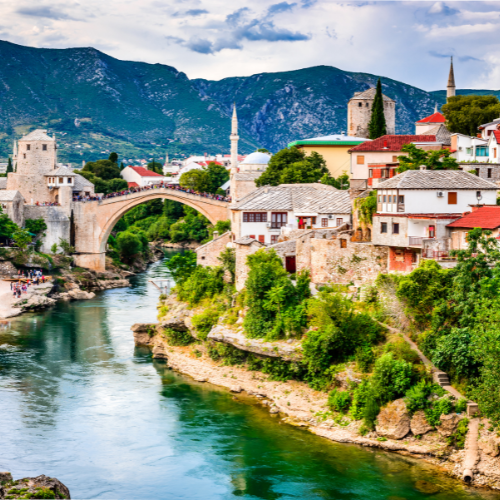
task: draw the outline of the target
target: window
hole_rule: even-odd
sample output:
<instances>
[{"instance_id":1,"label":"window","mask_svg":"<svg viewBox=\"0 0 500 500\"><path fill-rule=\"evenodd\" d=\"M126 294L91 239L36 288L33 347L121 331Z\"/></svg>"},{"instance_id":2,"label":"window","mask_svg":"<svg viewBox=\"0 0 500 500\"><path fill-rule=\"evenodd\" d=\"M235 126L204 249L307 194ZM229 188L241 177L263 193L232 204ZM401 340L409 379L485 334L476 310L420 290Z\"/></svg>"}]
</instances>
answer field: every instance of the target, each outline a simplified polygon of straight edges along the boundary
<instances>
[{"instance_id":1,"label":"window","mask_svg":"<svg viewBox=\"0 0 500 500\"><path fill-rule=\"evenodd\" d=\"M448 204L457 204L457 192L448 192Z\"/></svg>"},{"instance_id":2,"label":"window","mask_svg":"<svg viewBox=\"0 0 500 500\"><path fill-rule=\"evenodd\" d=\"M347 248L347 240L345 239L340 239L340 248Z\"/></svg>"},{"instance_id":3,"label":"window","mask_svg":"<svg viewBox=\"0 0 500 500\"><path fill-rule=\"evenodd\" d=\"M255 235L250 235L249 238L255 239Z\"/></svg>"},{"instance_id":4,"label":"window","mask_svg":"<svg viewBox=\"0 0 500 500\"><path fill-rule=\"evenodd\" d=\"M271 244L275 244L278 243L278 235L271 235Z\"/></svg>"},{"instance_id":5,"label":"window","mask_svg":"<svg viewBox=\"0 0 500 500\"><path fill-rule=\"evenodd\" d=\"M25 152L23 155L23 159L26 159L26 155Z\"/></svg>"},{"instance_id":6,"label":"window","mask_svg":"<svg viewBox=\"0 0 500 500\"><path fill-rule=\"evenodd\" d=\"M369 107L369 103L366 103L366 107L368 108Z\"/></svg>"},{"instance_id":7,"label":"window","mask_svg":"<svg viewBox=\"0 0 500 500\"><path fill-rule=\"evenodd\" d=\"M47 151L47 145L45 144L42 145L42 150L45 151Z\"/></svg>"},{"instance_id":8,"label":"window","mask_svg":"<svg viewBox=\"0 0 500 500\"><path fill-rule=\"evenodd\" d=\"M26 149L28 152L30 149L30 144L27 144Z\"/></svg>"},{"instance_id":9,"label":"window","mask_svg":"<svg viewBox=\"0 0 500 500\"><path fill-rule=\"evenodd\" d=\"M369 169L369 178L373 178L373 170L371 169Z\"/></svg>"},{"instance_id":10,"label":"window","mask_svg":"<svg viewBox=\"0 0 500 500\"><path fill-rule=\"evenodd\" d=\"M383 197L383 201L385 204L386 200L386 195L384 195Z\"/></svg>"},{"instance_id":11,"label":"window","mask_svg":"<svg viewBox=\"0 0 500 500\"><path fill-rule=\"evenodd\" d=\"M392 158L392 162L398 162L398 156L393 156Z\"/></svg>"},{"instance_id":12,"label":"window","mask_svg":"<svg viewBox=\"0 0 500 500\"><path fill-rule=\"evenodd\" d=\"M256 213L244 212L243 215L243 222L267 222L267 213Z\"/></svg>"},{"instance_id":13,"label":"window","mask_svg":"<svg viewBox=\"0 0 500 500\"><path fill-rule=\"evenodd\" d=\"M360 101L358 105L360 107L362 107L362 103Z\"/></svg>"},{"instance_id":14,"label":"window","mask_svg":"<svg viewBox=\"0 0 500 500\"><path fill-rule=\"evenodd\" d=\"M70 178L72 177L68 177L67 179L67 183L70 184L71 184L72 179Z\"/></svg>"},{"instance_id":15,"label":"window","mask_svg":"<svg viewBox=\"0 0 500 500\"><path fill-rule=\"evenodd\" d=\"M337 227L341 226L343 223L343 218L337 218Z\"/></svg>"},{"instance_id":16,"label":"window","mask_svg":"<svg viewBox=\"0 0 500 500\"><path fill-rule=\"evenodd\" d=\"M480 174L480 170L481 169L477 168L475 170L476 175L479 176Z\"/></svg>"},{"instance_id":17,"label":"window","mask_svg":"<svg viewBox=\"0 0 500 500\"><path fill-rule=\"evenodd\" d=\"M395 250L395 261L400 262L404 262L404 251L400 249L396 249L398 250Z\"/></svg>"},{"instance_id":18,"label":"window","mask_svg":"<svg viewBox=\"0 0 500 500\"><path fill-rule=\"evenodd\" d=\"M493 148L493 157L496 158L497 156L497 148Z\"/></svg>"},{"instance_id":19,"label":"window","mask_svg":"<svg viewBox=\"0 0 500 500\"><path fill-rule=\"evenodd\" d=\"M381 233L387 233L387 224L386 222L382 222L381 225Z\"/></svg>"},{"instance_id":20,"label":"window","mask_svg":"<svg viewBox=\"0 0 500 500\"><path fill-rule=\"evenodd\" d=\"M491 178L492 176L492 170L493 169L489 168L487 170L487 178Z\"/></svg>"},{"instance_id":21,"label":"window","mask_svg":"<svg viewBox=\"0 0 500 500\"><path fill-rule=\"evenodd\" d=\"M417 254L416 252L412 252L412 263L417 263L418 259Z\"/></svg>"},{"instance_id":22,"label":"window","mask_svg":"<svg viewBox=\"0 0 500 500\"><path fill-rule=\"evenodd\" d=\"M323 218L322 217L321 222L322 227L328 227L328 220L327 218Z\"/></svg>"},{"instance_id":23,"label":"window","mask_svg":"<svg viewBox=\"0 0 500 500\"><path fill-rule=\"evenodd\" d=\"M378 202L381 203L382 201L382 195L378 195Z\"/></svg>"},{"instance_id":24,"label":"window","mask_svg":"<svg viewBox=\"0 0 500 500\"><path fill-rule=\"evenodd\" d=\"M399 234L399 223L393 223L393 234Z\"/></svg>"},{"instance_id":25,"label":"window","mask_svg":"<svg viewBox=\"0 0 500 500\"><path fill-rule=\"evenodd\" d=\"M400 204L404 204L404 195L399 195L399 202Z\"/></svg>"},{"instance_id":26,"label":"window","mask_svg":"<svg viewBox=\"0 0 500 500\"><path fill-rule=\"evenodd\" d=\"M271 216L271 228L280 228L286 225L287 223L287 213L272 213Z\"/></svg>"},{"instance_id":27,"label":"window","mask_svg":"<svg viewBox=\"0 0 500 500\"><path fill-rule=\"evenodd\" d=\"M365 159L364 155L358 155L357 158L357 164L360 165L364 164L365 160Z\"/></svg>"},{"instance_id":28,"label":"window","mask_svg":"<svg viewBox=\"0 0 500 500\"><path fill-rule=\"evenodd\" d=\"M62 178L64 177L59 177L59 184L63 184L64 179Z\"/></svg>"},{"instance_id":29,"label":"window","mask_svg":"<svg viewBox=\"0 0 500 500\"><path fill-rule=\"evenodd\" d=\"M471 148L469 147L467 148L466 149L466 154L469 154L470 156L471 152Z\"/></svg>"},{"instance_id":30,"label":"window","mask_svg":"<svg viewBox=\"0 0 500 500\"><path fill-rule=\"evenodd\" d=\"M259 235L258 237L258 241L261 243L265 243L265 236L263 235Z\"/></svg>"}]
</instances>

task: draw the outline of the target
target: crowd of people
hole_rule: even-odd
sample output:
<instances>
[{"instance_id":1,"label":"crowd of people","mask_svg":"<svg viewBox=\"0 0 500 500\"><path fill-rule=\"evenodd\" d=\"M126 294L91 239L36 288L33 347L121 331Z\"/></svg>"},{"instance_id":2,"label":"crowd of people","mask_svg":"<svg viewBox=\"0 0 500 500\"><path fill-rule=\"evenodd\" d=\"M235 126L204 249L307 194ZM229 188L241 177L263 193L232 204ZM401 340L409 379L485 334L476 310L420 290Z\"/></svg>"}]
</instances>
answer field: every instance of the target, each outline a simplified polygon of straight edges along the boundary
<instances>
[{"instance_id":1,"label":"crowd of people","mask_svg":"<svg viewBox=\"0 0 500 500\"><path fill-rule=\"evenodd\" d=\"M39 206L60 206L60 203L56 202L38 202L38 201L34 203L36 204L34 205Z\"/></svg>"},{"instance_id":2,"label":"crowd of people","mask_svg":"<svg viewBox=\"0 0 500 500\"><path fill-rule=\"evenodd\" d=\"M101 196L93 195L83 195L74 196L73 201L78 202L102 201L103 200L145 191L163 188L170 189L182 192L220 201L230 202L231 198L230 197L209 193L199 192L189 189L182 188L181 186L162 182L160 183L142 187L131 187L125 190L112 193Z\"/></svg>"},{"instance_id":3,"label":"crowd of people","mask_svg":"<svg viewBox=\"0 0 500 500\"><path fill-rule=\"evenodd\" d=\"M26 294L30 286L39 284L47 282L47 278L41 270L31 270L26 271L18 270L18 282L11 282L11 290L13 293L14 298L20 298L23 292Z\"/></svg>"}]
</instances>

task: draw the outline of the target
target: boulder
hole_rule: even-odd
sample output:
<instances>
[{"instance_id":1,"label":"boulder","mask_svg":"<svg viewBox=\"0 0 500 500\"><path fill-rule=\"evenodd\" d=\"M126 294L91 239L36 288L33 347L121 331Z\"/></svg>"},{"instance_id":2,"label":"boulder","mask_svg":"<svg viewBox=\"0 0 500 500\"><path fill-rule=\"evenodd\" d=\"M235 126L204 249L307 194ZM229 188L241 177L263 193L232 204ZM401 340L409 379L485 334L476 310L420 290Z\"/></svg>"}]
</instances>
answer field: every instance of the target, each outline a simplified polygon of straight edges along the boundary
<instances>
[{"instance_id":1,"label":"boulder","mask_svg":"<svg viewBox=\"0 0 500 500\"><path fill-rule=\"evenodd\" d=\"M448 415L441 415L440 419L441 423L437 428L438 433L442 436L449 437L456 432L457 427L460 420L460 418L456 413L452 413Z\"/></svg>"},{"instance_id":2,"label":"boulder","mask_svg":"<svg viewBox=\"0 0 500 500\"><path fill-rule=\"evenodd\" d=\"M166 352L165 351L165 347L162 345L155 345L152 351L153 357L153 358L158 359L165 359L168 357Z\"/></svg>"},{"instance_id":3,"label":"boulder","mask_svg":"<svg viewBox=\"0 0 500 500\"><path fill-rule=\"evenodd\" d=\"M381 410L377 418L376 430L378 435L391 439L396 439L396 440L404 438L410 432L410 422L411 420L405 403L403 399L399 399L390 403Z\"/></svg>"},{"instance_id":4,"label":"boulder","mask_svg":"<svg viewBox=\"0 0 500 500\"><path fill-rule=\"evenodd\" d=\"M412 418L410 424L410 429L414 435L423 435L434 429L427 421L424 411L420 410L415 413Z\"/></svg>"},{"instance_id":5,"label":"boulder","mask_svg":"<svg viewBox=\"0 0 500 500\"><path fill-rule=\"evenodd\" d=\"M92 292L88 292L78 289L73 289L68 292L68 294L72 299L77 300L86 300L91 299L95 297L95 294Z\"/></svg>"},{"instance_id":6,"label":"boulder","mask_svg":"<svg viewBox=\"0 0 500 500\"><path fill-rule=\"evenodd\" d=\"M8 485L8 497L6 494L6 498L45 498L66 499L70 499L70 491L63 483L56 479L43 475L32 478L25 478L18 480L13 484ZM12 481L12 476L8 473L0 473L4 475L8 474L10 478L1 479L7 481ZM4 484L4 490L7 489ZM16 492L17 489L19 493Z\"/></svg>"},{"instance_id":7,"label":"boulder","mask_svg":"<svg viewBox=\"0 0 500 500\"><path fill-rule=\"evenodd\" d=\"M494 457L498 456L500 452L500 448L497 440L493 437L489 437L483 441L480 441L479 444L482 451L488 455Z\"/></svg>"},{"instance_id":8,"label":"boulder","mask_svg":"<svg viewBox=\"0 0 500 500\"><path fill-rule=\"evenodd\" d=\"M9 472L0 472L0 483L9 481L13 481L12 474Z\"/></svg>"},{"instance_id":9,"label":"boulder","mask_svg":"<svg viewBox=\"0 0 500 500\"><path fill-rule=\"evenodd\" d=\"M153 323L137 323L131 326L131 330L133 331L134 339L136 345L150 345L152 339L156 333L156 328L157 324Z\"/></svg>"}]
</instances>

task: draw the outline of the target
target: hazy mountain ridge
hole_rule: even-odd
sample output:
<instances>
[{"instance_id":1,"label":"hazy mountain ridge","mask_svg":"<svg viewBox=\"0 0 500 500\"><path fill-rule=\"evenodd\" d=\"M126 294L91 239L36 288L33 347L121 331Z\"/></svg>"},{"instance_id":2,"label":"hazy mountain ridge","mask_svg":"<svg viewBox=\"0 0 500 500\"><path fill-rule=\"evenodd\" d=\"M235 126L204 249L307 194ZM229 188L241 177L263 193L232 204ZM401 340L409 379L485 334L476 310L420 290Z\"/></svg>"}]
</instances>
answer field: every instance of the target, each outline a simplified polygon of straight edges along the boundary
<instances>
[{"instance_id":1,"label":"hazy mountain ridge","mask_svg":"<svg viewBox=\"0 0 500 500\"><path fill-rule=\"evenodd\" d=\"M0 41L0 56L3 63L0 67L0 157L6 157L11 151L12 140L19 137L31 127L44 127L57 134L61 160L77 161L102 157L101 150L115 149L126 158L160 156L167 150L172 154L229 152L230 115L233 102L237 104L240 128L240 151L247 153L261 145L275 152L293 140L347 131L347 103L354 93L376 85L378 76L364 73L346 72L334 67L320 66L287 72L265 73L244 77L234 77L216 81L201 79L190 80L185 74L170 66L118 60L92 48L56 49L37 49ZM383 93L396 100L396 124L398 133L413 133L415 121L433 112L435 104L444 102L444 91L429 92L383 77Z\"/></svg>"}]
</instances>

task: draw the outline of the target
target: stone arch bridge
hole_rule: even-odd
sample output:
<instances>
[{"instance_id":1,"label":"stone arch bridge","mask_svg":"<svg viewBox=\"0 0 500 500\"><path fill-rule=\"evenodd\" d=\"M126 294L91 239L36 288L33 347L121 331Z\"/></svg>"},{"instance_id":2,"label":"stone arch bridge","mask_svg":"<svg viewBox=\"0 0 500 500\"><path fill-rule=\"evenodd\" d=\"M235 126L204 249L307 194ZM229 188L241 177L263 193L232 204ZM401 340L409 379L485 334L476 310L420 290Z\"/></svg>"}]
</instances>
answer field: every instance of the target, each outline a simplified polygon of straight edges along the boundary
<instances>
[{"instance_id":1,"label":"stone arch bridge","mask_svg":"<svg viewBox=\"0 0 500 500\"><path fill-rule=\"evenodd\" d=\"M145 202L156 199L168 199L180 202L195 209L203 215L213 224L220 220L229 220L228 205L230 203L176 190L167 188L156 188L107 199L100 201L76 202L72 203L72 239L76 252L75 259L78 266L100 271L105 271L105 257L107 240L114 226L125 213L136 206Z\"/></svg>"}]
</instances>

